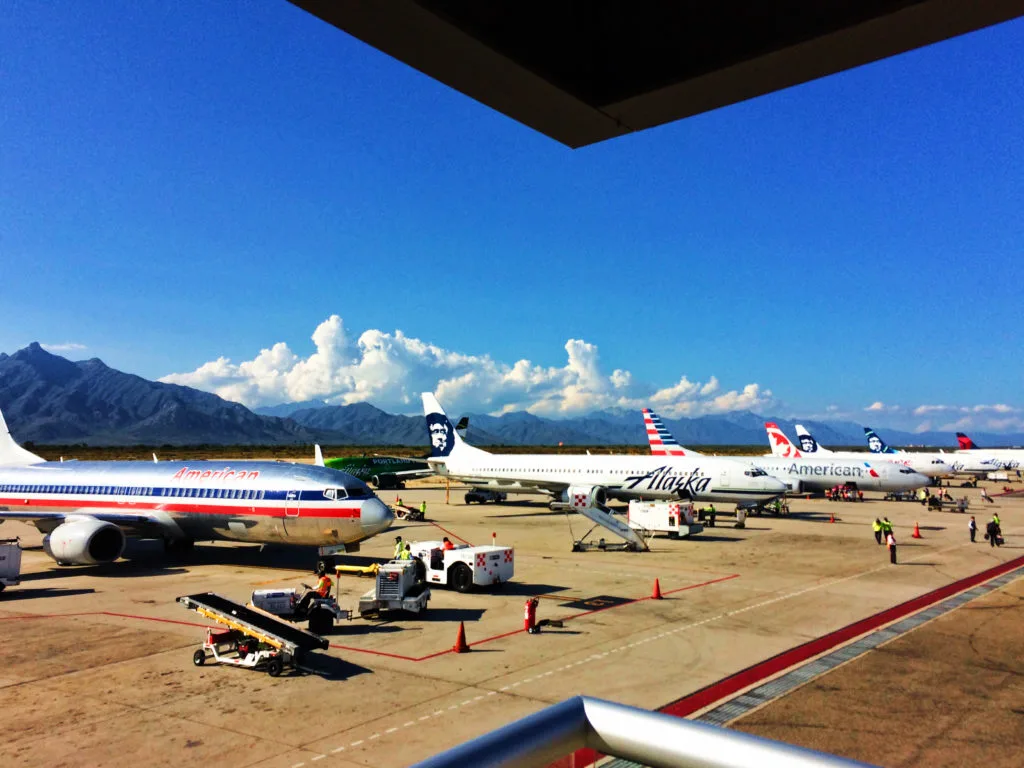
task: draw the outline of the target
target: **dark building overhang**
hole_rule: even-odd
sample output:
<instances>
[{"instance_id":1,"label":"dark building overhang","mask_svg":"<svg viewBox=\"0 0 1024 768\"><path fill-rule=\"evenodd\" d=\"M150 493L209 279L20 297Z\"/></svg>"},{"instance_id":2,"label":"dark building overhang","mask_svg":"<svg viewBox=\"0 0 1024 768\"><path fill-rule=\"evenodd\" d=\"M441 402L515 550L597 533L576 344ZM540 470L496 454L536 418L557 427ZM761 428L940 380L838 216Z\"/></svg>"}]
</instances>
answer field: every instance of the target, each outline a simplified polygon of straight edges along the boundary
<instances>
[{"instance_id":1,"label":"dark building overhang","mask_svg":"<svg viewBox=\"0 0 1024 768\"><path fill-rule=\"evenodd\" d=\"M795 85L1024 15L1024 0L679 0L675 2L563 0L289 0L310 13L437 80L569 146L578 147L680 119Z\"/></svg>"}]
</instances>

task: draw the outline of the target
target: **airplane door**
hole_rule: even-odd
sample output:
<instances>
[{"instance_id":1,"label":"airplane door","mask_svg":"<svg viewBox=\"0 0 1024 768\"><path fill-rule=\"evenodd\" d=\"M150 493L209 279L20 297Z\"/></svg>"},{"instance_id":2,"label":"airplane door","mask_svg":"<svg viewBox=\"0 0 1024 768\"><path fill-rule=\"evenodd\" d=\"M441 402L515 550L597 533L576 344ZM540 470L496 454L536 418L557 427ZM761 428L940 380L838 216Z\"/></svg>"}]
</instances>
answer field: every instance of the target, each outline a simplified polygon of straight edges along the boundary
<instances>
[{"instance_id":1,"label":"airplane door","mask_svg":"<svg viewBox=\"0 0 1024 768\"><path fill-rule=\"evenodd\" d=\"M286 535L297 532L297 523L300 513L300 500L298 491L288 491L286 495L284 510L284 527Z\"/></svg>"}]
</instances>

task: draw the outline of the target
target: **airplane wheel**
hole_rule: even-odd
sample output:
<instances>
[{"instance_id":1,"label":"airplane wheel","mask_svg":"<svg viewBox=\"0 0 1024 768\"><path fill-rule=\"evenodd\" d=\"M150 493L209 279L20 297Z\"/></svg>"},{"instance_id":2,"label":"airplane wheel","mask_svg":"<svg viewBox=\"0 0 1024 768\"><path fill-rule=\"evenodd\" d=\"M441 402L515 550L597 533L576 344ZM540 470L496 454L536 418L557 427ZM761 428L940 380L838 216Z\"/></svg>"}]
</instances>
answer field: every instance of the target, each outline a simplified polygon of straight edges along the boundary
<instances>
[{"instance_id":1,"label":"airplane wheel","mask_svg":"<svg viewBox=\"0 0 1024 768\"><path fill-rule=\"evenodd\" d=\"M195 666L203 666L205 662L206 658L206 653L202 648L194 652L193 658L193 662Z\"/></svg>"}]
</instances>

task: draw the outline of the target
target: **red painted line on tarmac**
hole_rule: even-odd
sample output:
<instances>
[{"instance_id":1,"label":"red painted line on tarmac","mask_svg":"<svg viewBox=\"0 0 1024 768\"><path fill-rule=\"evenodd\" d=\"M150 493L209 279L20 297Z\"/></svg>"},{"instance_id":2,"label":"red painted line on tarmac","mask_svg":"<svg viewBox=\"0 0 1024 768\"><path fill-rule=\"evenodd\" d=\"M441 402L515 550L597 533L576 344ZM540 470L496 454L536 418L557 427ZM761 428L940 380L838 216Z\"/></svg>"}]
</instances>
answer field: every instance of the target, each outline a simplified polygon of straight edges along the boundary
<instances>
[{"instance_id":1,"label":"red painted line on tarmac","mask_svg":"<svg viewBox=\"0 0 1024 768\"><path fill-rule=\"evenodd\" d=\"M880 627L927 608L936 603L1024 565L1024 555L919 596L769 658L660 708L659 712L679 717L685 717L779 673ZM582 749L548 766L548 768L583 768L591 765L603 756L589 749Z\"/></svg>"}]
</instances>

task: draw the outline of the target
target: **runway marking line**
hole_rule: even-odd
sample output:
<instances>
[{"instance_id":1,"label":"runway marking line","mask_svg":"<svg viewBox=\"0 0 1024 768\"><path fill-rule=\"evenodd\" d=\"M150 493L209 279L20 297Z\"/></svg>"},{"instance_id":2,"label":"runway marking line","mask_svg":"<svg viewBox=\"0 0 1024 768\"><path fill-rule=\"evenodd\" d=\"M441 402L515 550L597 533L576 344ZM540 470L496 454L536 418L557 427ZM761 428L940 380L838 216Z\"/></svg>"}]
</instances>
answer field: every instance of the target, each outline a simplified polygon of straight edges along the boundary
<instances>
[{"instance_id":1,"label":"runway marking line","mask_svg":"<svg viewBox=\"0 0 1024 768\"><path fill-rule=\"evenodd\" d=\"M658 712L683 718L764 680L880 627L921 611L953 595L967 590L1024 565L1024 555L931 591L783 652L731 675L658 709ZM585 747L551 764L546 768L583 768L591 765L603 756ZM761 606L776 601L771 599Z\"/></svg>"}]
</instances>

